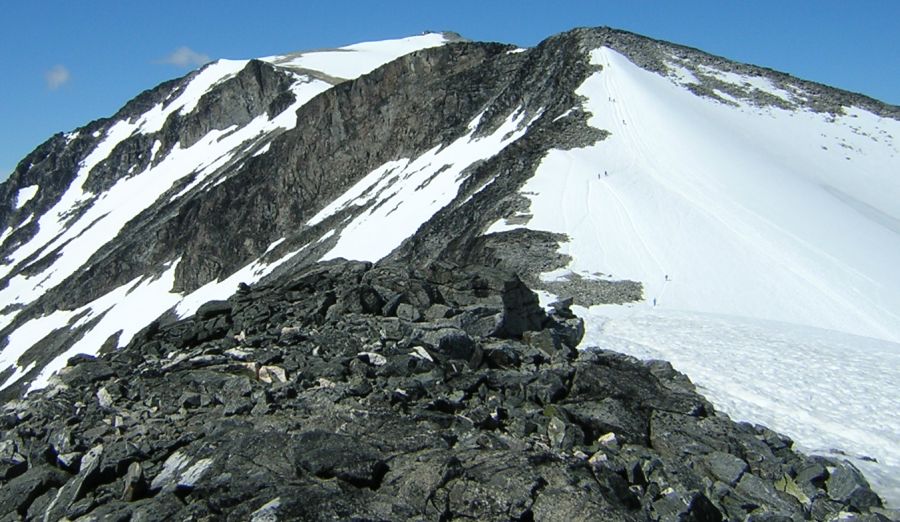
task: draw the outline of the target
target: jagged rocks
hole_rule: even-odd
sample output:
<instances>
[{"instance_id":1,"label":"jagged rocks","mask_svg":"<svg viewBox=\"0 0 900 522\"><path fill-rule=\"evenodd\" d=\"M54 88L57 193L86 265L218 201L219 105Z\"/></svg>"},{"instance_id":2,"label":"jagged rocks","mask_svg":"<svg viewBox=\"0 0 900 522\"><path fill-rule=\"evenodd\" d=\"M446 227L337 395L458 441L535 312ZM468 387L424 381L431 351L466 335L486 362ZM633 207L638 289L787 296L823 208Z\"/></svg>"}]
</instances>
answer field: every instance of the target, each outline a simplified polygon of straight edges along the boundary
<instances>
[{"instance_id":1,"label":"jagged rocks","mask_svg":"<svg viewBox=\"0 0 900 522\"><path fill-rule=\"evenodd\" d=\"M545 312L518 278L497 268L439 265L423 269L333 261L240 293L229 301L207 304L195 317L148 327L127 348L95 358L75 357L50 387L6 408L0 434L0 504L7 518L83 519L388 520L815 520L853 512L864 520L877 520L880 501L850 464L808 458L790 450L790 440L763 428L730 422L694 391L692 383L666 363L647 363L599 349L574 351L584 329L565 301Z\"/></svg>"},{"instance_id":2,"label":"jagged rocks","mask_svg":"<svg viewBox=\"0 0 900 522\"><path fill-rule=\"evenodd\" d=\"M829 497L833 500L848 504L859 511L874 507L881 507L881 502L877 495L870 489L866 480L858 470L845 464L839 464L830 473L826 484Z\"/></svg>"}]
</instances>

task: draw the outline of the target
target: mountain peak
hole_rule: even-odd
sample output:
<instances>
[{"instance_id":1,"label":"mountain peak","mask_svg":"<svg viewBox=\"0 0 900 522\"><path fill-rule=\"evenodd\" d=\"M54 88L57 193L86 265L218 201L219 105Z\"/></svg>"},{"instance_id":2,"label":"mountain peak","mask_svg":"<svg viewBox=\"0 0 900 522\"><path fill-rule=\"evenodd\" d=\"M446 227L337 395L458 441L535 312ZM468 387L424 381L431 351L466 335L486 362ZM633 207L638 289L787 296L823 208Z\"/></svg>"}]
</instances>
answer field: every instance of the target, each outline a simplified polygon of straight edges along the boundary
<instances>
[{"instance_id":1,"label":"mountain peak","mask_svg":"<svg viewBox=\"0 0 900 522\"><path fill-rule=\"evenodd\" d=\"M726 380L696 368L726 413L761 415L759 404L802 404L808 415L803 426L786 416L764 419L778 429L813 435L809 446L842 448L892 465L900 456L879 427L897 420L890 407L878 409L887 421L873 421L856 396L880 396L845 384L826 366L792 364L782 339L815 338L804 350L852 354L842 366L890 391L900 364L881 364L885 372L866 371L873 345L887 362L897 358L900 296L884 289L900 288L900 178L900 123L897 108L863 97L684 47L609 28L581 28L549 38L533 48L466 41L449 32L246 60L221 60L141 94L112 117L52 138L29 155L0 189L0 397L8 400L45 387L73 355L116 351L159 330L186 324L206 303L223 301L255 284L282 283L341 257L422 272L441 266L486 266L515 273L547 303L570 297L572 310L586 319L583 347L606 344L647 357L668 349L653 338L706 347L672 355L689 367L693 352L732 358L721 344L765 323L766 344L752 349L773 359L770 370L729 374ZM423 291L435 305L443 300L426 287L394 292L375 285L348 298L323 290L321 316L344 319L333 300L354 298L369 312L371 302L409 304ZM820 379L831 383L829 401L800 396ZM480 300L497 289L475 274L465 282ZM835 402L850 408L839 423L827 409ZM403 309L407 321L435 311ZM879 476L885 469L866 460L859 464ZM785 367L802 386L784 386ZM223 325L230 340L242 336ZM846 431L863 435L848 442Z\"/></svg>"}]
</instances>

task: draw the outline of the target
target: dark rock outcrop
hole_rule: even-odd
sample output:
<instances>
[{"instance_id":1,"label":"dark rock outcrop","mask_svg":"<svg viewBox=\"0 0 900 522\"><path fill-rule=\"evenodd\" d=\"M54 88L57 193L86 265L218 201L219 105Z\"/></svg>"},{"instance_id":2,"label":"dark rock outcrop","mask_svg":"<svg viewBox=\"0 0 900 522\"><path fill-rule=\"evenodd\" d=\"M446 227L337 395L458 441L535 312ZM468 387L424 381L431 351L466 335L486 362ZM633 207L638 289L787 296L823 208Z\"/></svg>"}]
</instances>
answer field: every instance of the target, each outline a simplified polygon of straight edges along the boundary
<instances>
[{"instance_id":1,"label":"dark rock outcrop","mask_svg":"<svg viewBox=\"0 0 900 522\"><path fill-rule=\"evenodd\" d=\"M879 499L850 464L810 458L790 450L791 441L762 427L733 423L697 394L689 380L664 362L644 362L600 349L574 351L584 331L564 300L544 312L533 293L513 274L494 268L437 264L425 268L337 261L312 267L261 286L243 287L230 301L207 303L193 318L152 324L123 349L97 358L75 357L48 388L7 406L0 420L0 503L5 519L129 520L198 519L261 520L825 520L847 511L860 520L881 520Z\"/></svg>"}]
</instances>

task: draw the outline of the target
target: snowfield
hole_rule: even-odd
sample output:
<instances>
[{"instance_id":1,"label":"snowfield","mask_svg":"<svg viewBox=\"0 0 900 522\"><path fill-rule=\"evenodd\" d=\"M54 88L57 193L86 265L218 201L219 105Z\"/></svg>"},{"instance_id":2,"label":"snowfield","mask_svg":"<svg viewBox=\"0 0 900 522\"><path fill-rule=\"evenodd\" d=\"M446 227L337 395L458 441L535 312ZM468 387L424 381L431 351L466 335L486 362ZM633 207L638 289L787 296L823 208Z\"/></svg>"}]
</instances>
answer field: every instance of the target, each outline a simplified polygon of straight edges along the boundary
<instances>
[{"instance_id":1,"label":"snowfield","mask_svg":"<svg viewBox=\"0 0 900 522\"><path fill-rule=\"evenodd\" d=\"M548 153L521 193L531 201L531 219L525 226L494 222L488 233L524 227L568 234L569 241L559 250L573 258L568 267L542 276L553 280L574 272L588 279L604 277L642 281L645 301L637 305L599 306L576 311L586 319L587 334L582 346L595 345L640 357L666 359L694 380L713 404L736 419L762 424L793 437L800 448L814 453L851 456L891 506L900 506L900 200L900 123L851 107L838 116L749 105L729 105L693 95L680 84L697 80L687 71L677 70L668 78L640 69L614 50L602 48L592 52L592 62L603 67L580 87L592 126L611 131L611 136L589 147ZM771 83L722 73L720 78L766 90ZM784 98L785 90L771 93Z\"/></svg>"},{"instance_id":2,"label":"snowfield","mask_svg":"<svg viewBox=\"0 0 900 522\"><path fill-rule=\"evenodd\" d=\"M900 403L897 386L900 381L900 344L828 330L772 321L668 310L638 305L631 307L600 306L575 310L578 315L586 319L587 331L581 347L596 346L625 353L643 359L659 359L671 362L675 368L689 375L700 391L720 410L735 419L765 425L793 438L803 452L849 459L863 470L875 489L893 506L900 505Z\"/></svg>"},{"instance_id":3,"label":"snowfield","mask_svg":"<svg viewBox=\"0 0 900 522\"><path fill-rule=\"evenodd\" d=\"M783 321L900 342L900 230L890 225L900 214L900 160L896 140L875 140L854 130L865 121L864 127L900 137L900 123L854 109L831 124L827 115L748 106L735 107L698 97L668 79L639 68L614 51L604 48L593 52L593 61L604 69L587 80L578 92L586 97L590 125L611 131L611 136L587 148L550 151L521 193L531 201L532 220L524 225L507 225L503 219L489 228L488 233L523 227L568 234L571 240L560 250L574 258L566 271L590 277L597 272L644 283L645 298L667 308ZM826 146L836 140L849 145L838 152Z\"/></svg>"}]
</instances>

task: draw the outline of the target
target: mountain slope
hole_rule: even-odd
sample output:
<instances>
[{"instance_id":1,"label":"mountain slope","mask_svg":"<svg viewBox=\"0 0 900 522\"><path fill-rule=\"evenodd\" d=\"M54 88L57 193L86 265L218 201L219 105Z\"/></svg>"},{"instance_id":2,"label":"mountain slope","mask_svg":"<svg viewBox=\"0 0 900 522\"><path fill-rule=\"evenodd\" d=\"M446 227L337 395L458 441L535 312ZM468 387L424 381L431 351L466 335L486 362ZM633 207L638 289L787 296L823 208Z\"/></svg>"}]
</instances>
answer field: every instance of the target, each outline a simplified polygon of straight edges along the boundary
<instances>
[{"instance_id":1,"label":"mountain slope","mask_svg":"<svg viewBox=\"0 0 900 522\"><path fill-rule=\"evenodd\" d=\"M591 62L604 68L579 88L591 117L588 123L611 133L608 138L588 148L550 151L523 190L531 201L529 223L522 225L493 224L487 232L498 232L521 226L569 235L563 251L574 258L564 270L589 276L598 269L615 277L643 281L646 298L668 308L772 319L832 329L898 342L900 338L900 252L896 217L900 212L895 195L900 193L900 151L893 136L900 135L900 122L852 107L839 115L757 106L749 102L713 103L696 96L676 82L640 68L610 48L593 51ZM768 91L791 101L803 95L770 85ZM766 87L767 80L746 75L728 79L737 86L755 80Z\"/></svg>"},{"instance_id":2,"label":"mountain slope","mask_svg":"<svg viewBox=\"0 0 900 522\"><path fill-rule=\"evenodd\" d=\"M76 353L96 353L127 345L137 332L162 315L162 324L192 315L206 301L230 297L241 284L285 275L317 261L343 257L424 267L436 260L495 265L515 271L546 298L572 296L589 322L586 344L605 342L601 330L610 318L640 318L649 308L780 321L877 338L888 344L885 367L896 369L900 338L900 192L899 109L870 99L686 48L609 29L580 29L552 37L533 49L459 41L454 35L429 34L408 39L246 61L220 61L142 94L112 117L50 140L24 159L0 191L0 329L0 399L41 387ZM864 449L889 469L880 485L891 499L900 499L896 457L880 444ZM865 416L850 412L845 422L866 434ZM808 378L834 379L810 365ZM845 439L835 438L835 447L855 455ZM865 359L845 361L865 375ZM742 418L753 409L724 410ZM760 377L733 373L732 382Z\"/></svg>"},{"instance_id":3,"label":"mountain slope","mask_svg":"<svg viewBox=\"0 0 900 522\"><path fill-rule=\"evenodd\" d=\"M79 326L101 319L90 327L91 335L68 353L86 350L99 338L101 343L120 330L118 345L123 346L136 331L181 300L179 288L196 289L198 277L206 281L234 267L234 259L210 260L207 250L191 259L190 247L205 249L203 233L216 232L212 226L195 227L195 237L185 237L184 221L192 222L205 192L222 184L243 162L259 156L277 135L297 126L297 109L341 79L322 80L317 77L338 78L326 72L297 72L293 63L282 70L258 61L218 61L174 84L165 84L130 103L110 121L99 121L69 135L56 137L23 161L5 188L21 202L14 186L40 187L45 177L51 190L31 189L38 197L7 211L10 224L18 223L15 233L10 225L6 231L2 326L14 321L21 309L53 298L52 307L70 311L40 316L11 329L8 346L2 351L5 363L13 363L43 335L67 325L77 316ZM369 53L365 50L345 50L360 71L370 69L397 54ZM408 52L443 42L442 35L429 35L396 44ZM265 249L253 244L229 253L228 257L258 255ZM51 367L41 375L43 380L68 357L55 354ZM234 238L208 248L230 248L245 238ZM6 379L4 387L13 383L22 373ZM276 187L264 186L256 190L270 191ZM188 249L184 265L178 261ZM76 172L66 169L76 163ZM235 224L251 215L246 213Z\"/></svg>"}]
</instances>

